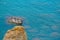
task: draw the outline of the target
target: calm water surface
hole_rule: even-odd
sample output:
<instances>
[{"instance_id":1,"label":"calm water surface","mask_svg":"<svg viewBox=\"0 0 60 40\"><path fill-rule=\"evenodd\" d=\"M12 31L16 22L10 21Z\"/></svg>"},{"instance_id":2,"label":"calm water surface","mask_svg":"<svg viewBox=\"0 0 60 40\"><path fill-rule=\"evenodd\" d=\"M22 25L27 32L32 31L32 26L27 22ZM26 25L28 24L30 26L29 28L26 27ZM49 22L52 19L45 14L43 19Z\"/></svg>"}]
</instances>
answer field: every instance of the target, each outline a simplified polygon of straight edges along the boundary
<instances>
[{"instance_id":1,"label":"calm water surface","mask_svg":"<svg viewBox=\"0 0 60 40\"><path fill-rule=\"evenodd\" d=\"M4 39L3 38L3 37L8 29L12 29L10 28L14 27L14 25L10 25L6 23L6 17L11 16L20 16L24 18L23 26L25 27L25 31L27 32L28 40L60 40L60 0L0 0L0 40Z\"/></svg>"}]
</instances>

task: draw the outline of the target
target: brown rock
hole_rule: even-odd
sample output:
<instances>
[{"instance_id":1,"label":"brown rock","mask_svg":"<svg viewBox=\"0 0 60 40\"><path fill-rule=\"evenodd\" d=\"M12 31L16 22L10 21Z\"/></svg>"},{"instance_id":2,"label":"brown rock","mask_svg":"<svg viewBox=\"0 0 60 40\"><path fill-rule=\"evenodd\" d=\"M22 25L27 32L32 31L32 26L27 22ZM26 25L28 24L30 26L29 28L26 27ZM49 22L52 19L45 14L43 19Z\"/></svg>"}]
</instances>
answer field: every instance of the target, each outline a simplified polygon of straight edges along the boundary
<instances>
[{"instance_id":1,"label":"brown rock","mask_svg":"<svg viewBox=\"0 0 60 40\"><path fill-rule=\"evenodd\" d=\"M25 31L23 27L24 26L16 26L12 29L7 31L7 33L5 35L3 40L27 40L26 32Z\"/></svg>"}]
</instances>

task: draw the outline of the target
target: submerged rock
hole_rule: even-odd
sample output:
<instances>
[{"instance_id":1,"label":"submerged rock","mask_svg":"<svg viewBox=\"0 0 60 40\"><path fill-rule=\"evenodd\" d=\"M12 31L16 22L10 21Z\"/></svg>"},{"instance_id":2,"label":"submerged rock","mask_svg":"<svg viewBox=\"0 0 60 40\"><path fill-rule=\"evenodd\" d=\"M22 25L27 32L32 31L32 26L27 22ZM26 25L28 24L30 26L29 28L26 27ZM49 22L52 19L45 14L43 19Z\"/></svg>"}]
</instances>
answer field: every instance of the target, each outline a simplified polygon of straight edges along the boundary
<instances>
[{"instance_id":1,"label":"submerged rock","mask_svg":"<svg viewBox=\"0 0 60 40\"><path fill-rule=\"evenodd\" d=\"M15 27L7 31L7 33L5 35L3 40L27 40L26 32L25 31L23 27L24 26L15 26Z\"/></svg>"},{"instance_id":2,"label":"submerged rock","mask_svg":"<svg viewBox=\"0 0 60 40\"><path fill-rule=\"evenodd\" d=\"M14 17L9 17L7 20L8 23L13 24L22 25L23 21L22 18L18 17L16 17L12 16Z\"/></svg>"}]
</instances>

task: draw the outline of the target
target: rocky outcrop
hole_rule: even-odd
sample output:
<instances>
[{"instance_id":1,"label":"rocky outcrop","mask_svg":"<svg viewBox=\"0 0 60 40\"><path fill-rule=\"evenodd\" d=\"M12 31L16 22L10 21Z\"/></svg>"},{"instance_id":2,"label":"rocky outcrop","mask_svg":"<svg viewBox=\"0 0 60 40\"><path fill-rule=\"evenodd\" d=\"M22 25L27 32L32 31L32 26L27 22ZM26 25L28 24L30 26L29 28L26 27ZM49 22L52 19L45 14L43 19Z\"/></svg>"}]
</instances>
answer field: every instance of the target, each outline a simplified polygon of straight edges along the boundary
<instances>
[{"instance_id":1,"label":"rocky outcrop","mask_svg":"<svg viewBox=\"0 0 60 40\"><path fill-rule=\"evenodd\" d=\"M23 27L24 26L15 26L15 27L7 31L5 35L3 40L27 40L26 32L25 31Z\"/></svg>"}]
</instances>

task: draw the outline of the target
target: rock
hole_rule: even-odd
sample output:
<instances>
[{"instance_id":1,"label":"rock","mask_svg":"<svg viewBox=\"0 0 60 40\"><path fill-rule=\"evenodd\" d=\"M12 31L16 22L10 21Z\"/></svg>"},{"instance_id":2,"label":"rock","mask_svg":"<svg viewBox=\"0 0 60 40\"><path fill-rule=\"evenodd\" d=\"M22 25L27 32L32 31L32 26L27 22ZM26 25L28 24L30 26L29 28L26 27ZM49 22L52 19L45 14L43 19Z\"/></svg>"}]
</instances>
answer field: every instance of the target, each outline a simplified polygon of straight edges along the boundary
<instances>
[{"instance_id":1,"label":"rock","mask_svg":"<svg viewBox=\"0 0 60 40\"><path fill-rule=\"evenodd\" d=\"M15 26L15 27L7 31L7 33L5 35L3 40L27 40L26 32L25 31L23 27L24 26Z\"/></svg>"},{"instance_id":2,"label":"rock","mask_svg":"<svg viewBox=\"0 0 60 40\"><path fill-rule=\"evenodd\" d=\"M23 20L21 19L23 18L17 17L16 17L12 16L14 17L9 17L7 21L9 22L7 23L17 24L22 25Z\"/></svg>"}]
</instances>

